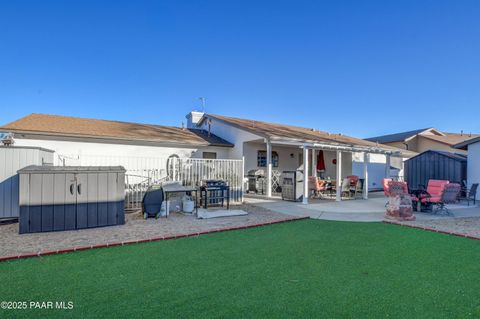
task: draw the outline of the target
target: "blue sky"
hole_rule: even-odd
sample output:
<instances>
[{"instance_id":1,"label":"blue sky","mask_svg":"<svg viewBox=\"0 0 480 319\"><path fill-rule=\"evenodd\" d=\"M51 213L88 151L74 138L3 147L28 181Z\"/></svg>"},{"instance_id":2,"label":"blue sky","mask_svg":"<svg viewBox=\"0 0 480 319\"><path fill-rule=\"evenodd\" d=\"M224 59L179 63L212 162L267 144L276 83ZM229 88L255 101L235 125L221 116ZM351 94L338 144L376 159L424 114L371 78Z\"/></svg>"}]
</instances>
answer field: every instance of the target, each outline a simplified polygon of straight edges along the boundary
<instances>
[{"instance_id":1,"label":"blue sky","mask_svg":"<svg viewBox=\"0 0 480 319\"><path fill-rule=\"evenodd\" d=\"M109 1L3 1L0 6L0 125L34 112L171 125L180 125L186 113L199 106L198 96L207 97L207 112L304 126L361 137L365 137L431 126L448 131L480 132L480 1L419 1Z\"/></svg>"}]
</instances>

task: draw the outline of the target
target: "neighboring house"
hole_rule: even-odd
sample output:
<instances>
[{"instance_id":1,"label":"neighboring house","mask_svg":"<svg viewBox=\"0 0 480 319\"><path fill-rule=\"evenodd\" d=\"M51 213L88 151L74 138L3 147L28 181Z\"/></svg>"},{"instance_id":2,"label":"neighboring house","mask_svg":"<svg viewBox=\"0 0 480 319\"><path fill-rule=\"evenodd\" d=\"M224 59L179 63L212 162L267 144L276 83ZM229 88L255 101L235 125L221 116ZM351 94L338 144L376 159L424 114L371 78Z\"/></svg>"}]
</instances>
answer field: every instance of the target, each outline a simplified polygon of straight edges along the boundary
<instances>
[{"instance_id":1,"label":"neighboring house","mask_svg":"<svg viewBox=\"0 0 480 319\"><path fill-rule=\"evenodd\" d=\"M471 138L479 135L466 134L462 133L452 133L442 132L434 128L426 128L369 138L365 140L372 142L411 151L413 155L431 150L440 151L446 151L454 153L467 153L454 148L454 145ZM377 188L381 187L381 172L386 168L385 159L376 155L371 161L372 162L370 170L373 176L370 180L371 183L377 185L371 185L371 188ZM401 159L397 158L392 160L390 167L392 171L391 176L397 175L399 179L403 179L405 174L404 167L404 162L407 158Z\"/></svg>"},{"instance_id":2,"label":"neighboring house","mask_svg":"<svg viewBox=\"0 0 480 319\"><path fill-rule=\"evenodd\" d=\"M416 130L368 138L366 140L373 142L403 149L409 150L413 152L420 153L430 150L440 150L454 152L458 153L458 149L454 149L454 145L458 144L474 137L478 137L479 135L459 133L454 133L442 132L434 128L428 128Z\"/></svg>"},{"instance_id":3,"label":"neighboring house","mask_svg":"<svg viewBox=\"0 0 480 319\"><path fill-rule=\"evenodd\" d=\"M138 170L161 166L162 170L165 164L159 164L157 159L172 157L216 158L228 158L232 144L221 138L198 129L192 129L135 123L80 118L54 115L38 114L32 114L0 127L0 132L13 133L15 146L30 146L41 147L55 151L54 165L125 165L131 170Z\"/></svg>"},{"instance_id":4,"label":"neighboring house","mask_svg":"<svg viewBox=\"0 0 480 319\"><path fill-rule=\"evenodd\" d=\"M368 160L378 156L385 158L389 163L391 157L408 157L411 152L339 134L334 134L314 129L194 112L187 114L187 128L181 128L156 125L39 114L32 114L1 127L0 132L13 133L15 145L42 147L56 151L54 163L58 165L123 165L129 170L156 169L165 169L165 163L158 160L171 157L234 159L244 159L244 170L264 169L268 185L272 186L273 178L283 171L302 170L306 166L309 175L321 175L326 178L336 179L340 185L343 177L354 174L355 162L353 158L361 154L362 178L364 173L363 169L369 167ZM317 168L317 158L321 158L323 153L324 170L319 171L311 167ZM382 177L390 176L390 170L384 170ZM272 187L267 187L267 195L271 195ZM307 183L304 182L304 192L308 192ZM363 158L367 158L367 162L363 163Z\"/></svg>"},{"instance_id":5,"label":"neighboring house","mask_svg":"<svg viewBox=\"0 0 480 319\"><path fill-rule=\"evenodd\" d=\"M467 165L467 182L469 187L475 183L480 183L480 137L475 137L468 140L462 142L455 145L455 148L461 150L468 152L467 159L468 164Z\"/></svg>"}]
</instances>

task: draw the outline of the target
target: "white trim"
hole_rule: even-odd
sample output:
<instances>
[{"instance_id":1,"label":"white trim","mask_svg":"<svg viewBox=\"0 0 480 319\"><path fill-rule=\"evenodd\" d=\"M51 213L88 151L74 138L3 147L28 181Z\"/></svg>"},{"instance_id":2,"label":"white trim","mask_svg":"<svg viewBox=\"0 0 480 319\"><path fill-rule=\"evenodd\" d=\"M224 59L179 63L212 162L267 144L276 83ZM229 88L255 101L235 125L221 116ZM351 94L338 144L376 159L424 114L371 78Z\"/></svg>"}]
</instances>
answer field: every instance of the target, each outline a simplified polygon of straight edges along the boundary
<instances>
[{"instance_id":1,"label":"white trim","mask_svg":"<svg viewBox=\"0 0 480 319\"><path fill-rule=\"evenodd\" d=\"M272 197L272 148L271 144L268 140L266 143L266 150L267 154L266 158L267 162L266 161L267 169L267 184L266 189L267 187L266 193L267 197Z\"/></svg>"},{"instance_id":2,"label":"white trim","mask_svg":"<svg viewBox=\"0 0 480 319\"><path fill-rule=\"evenodd\" d=\"M303 161L304 171L303 190L303 204L308 204L308 179L309 173L308 175L309 167L309 162L308 149L309 148L305 147L303 149Z\"/></svg>"},{"instance_id":3,"label":"white trim","mask_svg":"<svg viewBox=\"0 0 480 319\"><path fill-rule=\"evenodd\" d=\"M336 165L336 181L337 179L336 186L336 201L341 201L342 183L342 176L341 171L342 173L342 152L339 150L337 150Z\"/></svg>"},{"instance_id":4,"label":"white trim","mask_svg":"<svg viewBox=\"0 0 480 319\"><path fill-rule=\"evenodd\" d=\"M368 175L368 171L369 155L366 151L364 154L364 161L363 165L364 171L363 194L363 199L368 199L369 184Z\"/></svg>"}]
</instances>

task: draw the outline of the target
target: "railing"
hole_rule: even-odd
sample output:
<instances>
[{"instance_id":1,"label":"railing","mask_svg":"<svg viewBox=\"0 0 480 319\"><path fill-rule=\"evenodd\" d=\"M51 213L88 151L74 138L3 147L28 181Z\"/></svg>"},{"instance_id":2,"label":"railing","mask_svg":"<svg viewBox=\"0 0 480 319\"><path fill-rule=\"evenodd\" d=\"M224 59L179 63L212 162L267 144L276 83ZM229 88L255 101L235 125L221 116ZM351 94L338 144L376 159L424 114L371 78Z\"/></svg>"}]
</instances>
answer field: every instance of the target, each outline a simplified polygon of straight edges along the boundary
<instances>
[{"instance_id":1,"label":"railing","mask_svg":"<svg viewBox=\"0 0 480 319\"><path fill-rule=\"evenodd\" d=\"M168 181L177 181L186 186L199 187L204 180L217 179L226 181L230 187L230 198L232 202L243 202L243 160L210 159L172 158L168 158L166 170L160 169L148 169L138 170L134 173L133 171L127 171L126 178L126 209L137 209L141 208L141 202L144 194L151 185L158 184Z\"/></svg>"},{"instance_id":2,"label":"railing","mask_svg":"<svg viewBox=\"0 0 480 319\"><path fill-rule=\"evenodd\" d=\"M199 187L204 180L215 179L226 180L230 188L230 197L232 202L243 202L243 176L244 160L218 159L202 159L170 157L140 157L118 156L103 156L81 155L76 157L67 155L62 157L70 159L66 165L97 166L114 166L119 165L125 167L126 171L125 184L126 193L125 200L125 207L128 209L137 209L141 208L141 202L146 191L151 185L158 184L168 181L177 181L186 186L190 186Z\"/></svg>"}]
</instances>

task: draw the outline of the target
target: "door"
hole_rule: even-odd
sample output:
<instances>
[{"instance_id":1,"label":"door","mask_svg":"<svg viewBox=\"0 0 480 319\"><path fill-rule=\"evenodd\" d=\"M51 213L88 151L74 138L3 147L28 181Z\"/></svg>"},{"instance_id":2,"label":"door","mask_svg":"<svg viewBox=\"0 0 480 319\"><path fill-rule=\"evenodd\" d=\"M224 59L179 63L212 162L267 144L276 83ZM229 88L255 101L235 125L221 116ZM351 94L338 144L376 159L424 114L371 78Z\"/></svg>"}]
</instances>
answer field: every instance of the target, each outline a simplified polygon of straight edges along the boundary
<instances>
[{"instance_id":1,"label":"door","mask_svg":"<svg viewBox=\"0 0 480 319\"><path fill-rule=\"evenodd\" d=\"M88 174L84 173L80 173L75 175L76 185L76 228L78 229L87 228L88 226L88 183Z\"/></svg>"},{"instance_id":2,"label":"door","mask_svg":"<svg viewBox=\"0 0 480 319\"><path fill-rule=\"evenodd\" d=\"M66 181L65 200L64 204L65 204L65 219L64 230L72 230L76 229L76 210L77 182L74 174L70 173L65 174Z\"/></svg>"}]
</instances>

